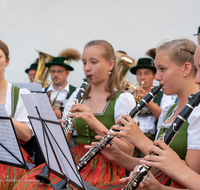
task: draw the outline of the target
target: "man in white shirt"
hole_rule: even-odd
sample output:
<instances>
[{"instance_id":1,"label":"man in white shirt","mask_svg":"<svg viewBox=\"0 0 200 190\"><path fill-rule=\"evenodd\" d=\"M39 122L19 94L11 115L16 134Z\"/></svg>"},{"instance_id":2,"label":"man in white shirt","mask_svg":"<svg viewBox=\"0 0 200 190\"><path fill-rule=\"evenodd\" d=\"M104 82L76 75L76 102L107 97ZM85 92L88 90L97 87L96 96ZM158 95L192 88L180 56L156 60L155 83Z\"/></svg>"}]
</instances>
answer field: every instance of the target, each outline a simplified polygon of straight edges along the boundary
<instances>
[{"instance_id":1,"label":"man in white shirt","mask_svg":"<svg viewBox=\"0 0 200 190\"><path fill-rule=\"evenodd\" d=\"M71 85L67 82L67 78L69 74L69 72L74 70L74 68L70 65L70 61L73 60L79 60L80 58L80 54L74 49L66 49L58 56L60 57L54 57L51 62L46 63L45 66L49 68L50 68L50 72L52 81L53 82L50 86L45 89L45 91L48 95L52 106L55 113L58 119L62 119L62 109L65 105L70 96L76 89L77 88Z\"/></svg>"}]
</instances>

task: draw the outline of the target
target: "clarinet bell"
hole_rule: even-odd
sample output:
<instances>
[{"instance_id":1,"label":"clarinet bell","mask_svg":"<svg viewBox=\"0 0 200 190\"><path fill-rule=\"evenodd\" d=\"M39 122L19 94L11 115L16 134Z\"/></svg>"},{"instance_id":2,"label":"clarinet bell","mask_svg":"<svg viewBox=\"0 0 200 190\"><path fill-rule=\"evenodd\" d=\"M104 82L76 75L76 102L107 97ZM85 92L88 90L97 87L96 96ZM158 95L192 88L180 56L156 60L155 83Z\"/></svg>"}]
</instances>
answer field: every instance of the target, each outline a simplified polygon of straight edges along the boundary
<instances>
[{"instance_id":1,"label":"clarinet bell","mask_svg":"<svg viewBox=\"0 0 200 190\"><path fill-rule=\"evenodd\" d=\"M50 184L49 176L50 174L50 169L46 166L48 165L45 165L41 173L40 174L35 176L36 179L42 183L46 184Z\"/></svg>"}]
</instances>

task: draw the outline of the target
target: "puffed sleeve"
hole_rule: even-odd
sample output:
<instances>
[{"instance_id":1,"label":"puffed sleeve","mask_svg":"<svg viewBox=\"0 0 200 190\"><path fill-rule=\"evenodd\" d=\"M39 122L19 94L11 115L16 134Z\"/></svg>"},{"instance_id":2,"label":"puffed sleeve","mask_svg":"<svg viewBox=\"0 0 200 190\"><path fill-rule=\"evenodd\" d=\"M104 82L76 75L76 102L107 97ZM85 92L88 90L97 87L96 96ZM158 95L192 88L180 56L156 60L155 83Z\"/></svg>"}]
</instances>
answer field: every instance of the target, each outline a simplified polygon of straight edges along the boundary
<instances>
[{"instance_id":1,"label":"puffed sleeve","mask_svg":"<svg viewBox=\"0 0 200 190\"><path fill-rule=\"evenodd\" d=\"M32 136L33 134L33 132L32 127L27 116L28 116L28 114L25 107L21 97L20 95L23 94L30 94L31 92L25 88L21 88L23 89L20 89L19 94L19 96L17 104L15 113L14 118L15 119L18 121L25 123L31 130L32 132Z\"/></svg>"},{"instance_id":2,"label":"puffed sleeve","mask_svg":"<svg viewBox=\"0 0 200 190\"><path fill-rule=\"evenodd\" d=\"M196 149L200 150L200 106L197 107L196 106L188 118L189 127L188 128L188 147L186 148L191 149Z\"/></svg>"},{"instance_id":3,"label":"puffed sleeve","mask_svg":"<svg viewBox=\"0 0 200 190\"><path fill-rule=\"evenodd\" d=\"M74 99L75 99L77 94L79 90L79 88L77 88L72 94L66 104L64 110L63 114L63 118L67 115L74 101Z\"/></svg>"},{"instance_id":4,"label":"puffed sleeve","mask_svg":"<svg viewBox=\"0 0 200 190\"><path fill-rule=\"evenodd\" d=\"M116 101L114 110L115 122L116 123L118 119L120 119L122 115L124 115L131 111L136 105L135 99L134 98L132 94L128 92L124 92L123 94L122 92ZM134 120L137 121L136 117L135 116Z\"/></svg>"},{"instance_id":5,"label":"puffed sleeve","mask_svg":"<svg viewBox=\"0 0 200 190\"><path fill-rule=\"evenodd\" d=\"M160 106L162 109L166 107L166 106L170 106L170 105L174 104L173 100L171 95L167 95L163 93L163 96L161 100Z\"/></svg>"}]
</instances>

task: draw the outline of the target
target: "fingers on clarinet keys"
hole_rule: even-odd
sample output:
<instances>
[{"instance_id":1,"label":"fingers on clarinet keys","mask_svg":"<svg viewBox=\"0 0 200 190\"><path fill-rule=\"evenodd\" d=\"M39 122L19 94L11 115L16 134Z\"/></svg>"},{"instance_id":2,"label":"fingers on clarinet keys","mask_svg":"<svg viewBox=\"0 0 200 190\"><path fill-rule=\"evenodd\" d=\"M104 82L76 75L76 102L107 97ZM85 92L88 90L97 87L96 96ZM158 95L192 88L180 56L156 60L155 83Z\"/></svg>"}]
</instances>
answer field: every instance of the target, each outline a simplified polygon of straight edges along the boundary
<instances>
[{"instance_id":1,"label":"fingers on clarinet keys","mask_svg":"<svg viewBox=\"0 0 200 190\"><path fill-rule=\"evenodd\" d=\"M114 142L113 143L112 141L108 143L111 147L112 146Z\"/></svg>"},{"instance_id":2,"label":"fingers on clarinet keys","mask_svg":"<svg viewBox=\"0 0 200 190\"><path fill-rule=\"evenodd\" d=\"M146 184L149 180L149 179L146 175L144 179L143 178L143 183Z\"/></svg>"}]
</instances>

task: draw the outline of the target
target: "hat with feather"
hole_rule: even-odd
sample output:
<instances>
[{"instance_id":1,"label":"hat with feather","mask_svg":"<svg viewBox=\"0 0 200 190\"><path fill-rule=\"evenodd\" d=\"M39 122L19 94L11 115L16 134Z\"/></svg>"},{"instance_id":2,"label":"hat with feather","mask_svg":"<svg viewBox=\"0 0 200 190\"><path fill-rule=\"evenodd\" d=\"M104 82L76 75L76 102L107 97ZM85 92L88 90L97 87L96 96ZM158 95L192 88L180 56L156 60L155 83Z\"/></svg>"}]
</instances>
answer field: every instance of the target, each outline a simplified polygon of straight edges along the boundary
<instances>
[{"instance_id":1,"label":"hat with feather","mask_svg":"<svg viewBox=\"0 0 200 190\"><path fill-rule=\"evenodd\" d=\"M73 71L74 69L70 64L71 60L77 61L80 60L81 56L79 52L77 50L70 48L66 48L68 49L63 50L59 55L58 57L54 57L51 61L51 62L46 63L45 66L49 68L50 68L51 65L59 65L63 66L68 70Z\"/></svg>"},{"instance_id":2,"label":"hat with feather","mask_svg":"<svg viewBox=\"0 0 200 190\"><path fill-rule=\"evenodd\" d=\"M156 54L156 48L152 48L150 49L145 53L152 58L154 60L155 60Z\"/></svg>"}]
</instances>

